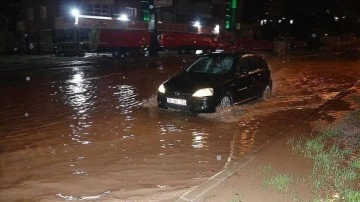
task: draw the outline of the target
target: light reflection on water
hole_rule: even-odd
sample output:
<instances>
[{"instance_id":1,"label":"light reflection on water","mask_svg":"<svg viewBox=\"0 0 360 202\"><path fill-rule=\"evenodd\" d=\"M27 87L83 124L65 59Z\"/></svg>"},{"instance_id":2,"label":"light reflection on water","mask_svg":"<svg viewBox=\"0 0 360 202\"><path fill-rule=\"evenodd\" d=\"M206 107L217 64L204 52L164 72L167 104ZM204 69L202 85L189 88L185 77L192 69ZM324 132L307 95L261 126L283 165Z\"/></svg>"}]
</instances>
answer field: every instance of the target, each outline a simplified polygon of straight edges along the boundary
<instances>
[{"instance_id":1,"label":"light reflection on water","mask_svg":"<svg viewBox=\"0 0 360 202\"><path fill-rule=\"evenodd\" d=\"M70 125L71 133L71 140L76 144L89 144L93 143L92 139L96 132L94 132L93 127L96 124L102 124L97 121L95 124L92 120L98 120L94 117L99 115L98 112L103 115L103 119L112 114L119 114L124 115L120 120L111 125L114 129L108 129L113 133L117 135L119 131L119 129L125 132L131 131L134 125L133 121L137 119L133 114L134 107L138 107L140 103L137 99L137 90L134 86L128 85L107 85L106 87L110 92L115 102L111 101L111 97L103 98L98 97L102 88L98 84L103 79L98 77L92 78L86 78L83 70L79 68L74 68L74 73L65 83L65 87L59 86L60 90L64 91L63 99L65 104L72 107L73 111L71 119L73 120ZM110 102L108 105L101 105L102 102L106 103ZM107 123L110 125L113 121Z\"/></svg>"},{"instance_id":2,"label":"light reflection on water","mask_svg":"<svg viewBox=\"0 0 360 202\"><path fill-rule=\"evenodd\" d=\"M192 147L196 149L202 148L207 146L206 143L207 143L206 138L207 140L208 133L193 131L192 134L193 139L192 142Z\"/></svg>"},{"instance_id":3,"label":"light reflection on water","mask_svg":"<svg viewBox=\"0 0 360 202\"><path fill-rule=\"evenodd\" d=\"M65 103L71 106L75 112L72 115L72 120L78 120L70 125L71 131L72 131L71 136L72 141L82 144L89 144L92 142L86 137L93 134L83 130L91 127L93 123L88 120L90 116L90 111L91 107L94 103L93 99L92 99L94 92L91 85L91 80L84 80L84 73L79 69L75 69L75 73L72 78L66 81L66 92L65 90L66 95L65 97L66 101Z\"/></svg>"},{"instance_id":4,"label":"light reflection on water","mask_svg":"<svg viewBox=\"0 0 360 202\"><path fill-rule=\"evenodd\" d=\"M258 128L260 124L259 122L253 123L251 121L247 121L244 123L240 123L239 126L238 130L234 131L232 140L230 142L230 152L226 163L224 167L228 166L232 163L238 161L241 156L246 155L250 150L251 152L254 148L256 135L258 132Z\"/></svg>"},{"instance_id":5,"label":"light reflection on water","mask_svg":"<svg viewBox=\"0 0 360 202\"><path fill-rule=\"evenodd\" d=\"M112 94L117 98L119 105L115 107L121 110L121 114L129 114L133 111L131 109L136 106L138 106L141 104L140 103L136 98L138 94L135 93L136 88L132 86L128 85L117 85L116 88L117 91ZM127 120L131 120L133 119L130 115L129 117L128 115Z\"/></svg>"},{"instance_id":6,"label":"light reflection on water","mask_svg":"<svg viewBox=\"0 0 360 202\"><path fill-rule=\"evenodd\" d=\"M165 125L161 124L158 126L160 127L159 131L160 129L160 134L166 134L172 132L181 132L182 130L176 126L174 125L169 124Z\"/></svg>"}]
</instances>

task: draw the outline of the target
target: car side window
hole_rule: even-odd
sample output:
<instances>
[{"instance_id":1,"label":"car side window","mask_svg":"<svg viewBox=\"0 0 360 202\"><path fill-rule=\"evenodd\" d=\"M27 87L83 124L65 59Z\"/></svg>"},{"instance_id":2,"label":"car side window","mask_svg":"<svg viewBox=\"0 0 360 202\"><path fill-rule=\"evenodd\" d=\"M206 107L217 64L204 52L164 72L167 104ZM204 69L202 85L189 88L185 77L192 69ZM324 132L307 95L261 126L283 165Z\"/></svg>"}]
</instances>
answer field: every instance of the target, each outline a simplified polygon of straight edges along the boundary
<instances>
[{"instance_id":1,"label":"car side window","mask_svg":"<svg viewBox=\"0 0 360 202\"><path fill-rule=\"evenodd\" d=\"M249 73L251 73L257 70L259 65L258 62L257 58L255 57L250 57L249 59L248 57L249 63Z\"/></svg>"},{"instance_id":2,"label":"car side window","mask_svg":"<svg viewBox=\"0 0 360 202\"><path fill-rule=\"evenodd\" d=\"M251 57L250 59L249 57L250 65L249 70L250 74L251 72L255 72L263 70L268 68L267 64L263 58L261 57Z\"/></svg>"},{"instance_id":3,"label":"car side window","mask_svg":"<svg viewBox=\"0 0 360 202\"><path fill-rule=\"evenodd\" d=\"M213 58L210 60L207 68L207 72L215 74L230 71L233 65L233 58L231 57L226 57L222 58Z\"/></svg>"},{"instance_id":4,"label":"car side window","mask_svg":"<svg viewBox=\"0 0 360 202\"><path fill-rule=\"evenodd\" d=\"M230 57L228 58L224 58L222 62L223 64L223 69L227 70L231 70L232 66L233 68L234 59Z\"/></svg>"},{"instance_id":5,"label":"car side window","mask_svg":"<svg viewBox=\"0 0 360 202\"><path fill-rule=\"evenodd\" d=\"M209 62L209 58L205 57L199 59L191 65L188 69L185 70L188 72L206 72L206 68L207 68Z\"/></svg>"},{"instance_id":6,"label":"car side window","mask_svg":"<svg viewBox=\"0 0 360 202\"><path fill-rule=\"evenodd\" d=\"M268 69L269 68L267 62L266 63L265 59L261 58L260 61L260 68L263 69Z\"/></svg>"},{"instance_id":7,"label":"car side window","mask_svg":"<svg viewBox=\"0 0 360 202\"><path fill-rule=\"evenodd\" d=\"M250 63L248 59L246 58L240 58L238 62L237 71L238 72L242 75L247 75L249 73L249 69Z\"/></svg>"}]
</instances>

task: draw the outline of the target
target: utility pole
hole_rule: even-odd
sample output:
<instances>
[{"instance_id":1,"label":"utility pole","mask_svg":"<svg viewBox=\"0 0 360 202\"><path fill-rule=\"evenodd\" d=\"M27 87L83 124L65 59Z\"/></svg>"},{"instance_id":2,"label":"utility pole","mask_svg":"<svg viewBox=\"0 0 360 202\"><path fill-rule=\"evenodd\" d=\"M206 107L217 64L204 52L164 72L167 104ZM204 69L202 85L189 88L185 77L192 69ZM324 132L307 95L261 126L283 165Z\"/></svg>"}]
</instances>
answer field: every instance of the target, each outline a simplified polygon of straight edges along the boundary
<instances>
[{"instance_id":1,"label":"utility pole","mask_svg":"<svg viewBox=\"0 0 360 202\"><path fill-rule=\"evenodd\" d=\"M40 54L42 50L41 45L41 36L40 31L42 24L40 14L40 6L39 1L35 1L34 11L34 18L36 33L36 46L38 54Z\"/></svg>"},{"instance_id":2,"label":"utility pole","mask_svg":"<svg viewBox=\"0 0 360 202\"><path fill-rule=\"evenodd\" d=\"M149 51L149 55L152 56L157 56L158 43L157 36L157 14L154 5L153 0L150 1L149 10L150 17L149 26L150 38Z\"/></svg>"}]
</instances>

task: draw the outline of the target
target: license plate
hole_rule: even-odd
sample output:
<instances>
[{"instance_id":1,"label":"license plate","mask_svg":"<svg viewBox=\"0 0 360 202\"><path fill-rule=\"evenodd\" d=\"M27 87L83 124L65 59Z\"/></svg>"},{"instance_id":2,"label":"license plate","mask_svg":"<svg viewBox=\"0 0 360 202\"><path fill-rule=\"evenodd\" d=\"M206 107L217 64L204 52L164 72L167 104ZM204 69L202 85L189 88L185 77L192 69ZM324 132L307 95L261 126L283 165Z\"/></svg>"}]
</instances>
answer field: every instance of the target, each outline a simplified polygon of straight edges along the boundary
<instances>
[{"instance_id":1,"label":"license plate","mask_svg":"<svg viewBox=\"0 0 360 202\"><path fill-rule=\"evenodd\" d=\"M167 98L167 102L170 103L178 105L181 105L186 106L186 100L181 99Z\"/></svg>"}]
</instances>

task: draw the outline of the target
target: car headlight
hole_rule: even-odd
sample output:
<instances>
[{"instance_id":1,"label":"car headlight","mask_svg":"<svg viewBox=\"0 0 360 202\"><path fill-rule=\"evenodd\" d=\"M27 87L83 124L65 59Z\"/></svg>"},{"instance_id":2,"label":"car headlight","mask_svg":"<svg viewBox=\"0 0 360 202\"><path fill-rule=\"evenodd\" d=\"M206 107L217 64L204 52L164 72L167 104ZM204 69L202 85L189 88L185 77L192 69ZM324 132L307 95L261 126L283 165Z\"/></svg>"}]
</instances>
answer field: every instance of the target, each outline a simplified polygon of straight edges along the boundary
<instances>
[{"instance_id":1,"label":"car headlight","mask_svg":"<svg viewBox=\"0 0 360 202\"><path fill-rule=\"evenodd\" d=\"M165 88L163 84L161 84L158 89L159 92L161 93L165 93Z\"/></svg>"},{"instance_id":2,"label":"car headlight","mask_svg":"<svg viewBox=\"0 0 360 202\"><path fill-rule=\"evenodd\" d=\"M213 96L213 88L202 88L204 89L200 89L195 92L192 96L195 97L202 97L209 96Z\"/></svg>"}]
</instances>

